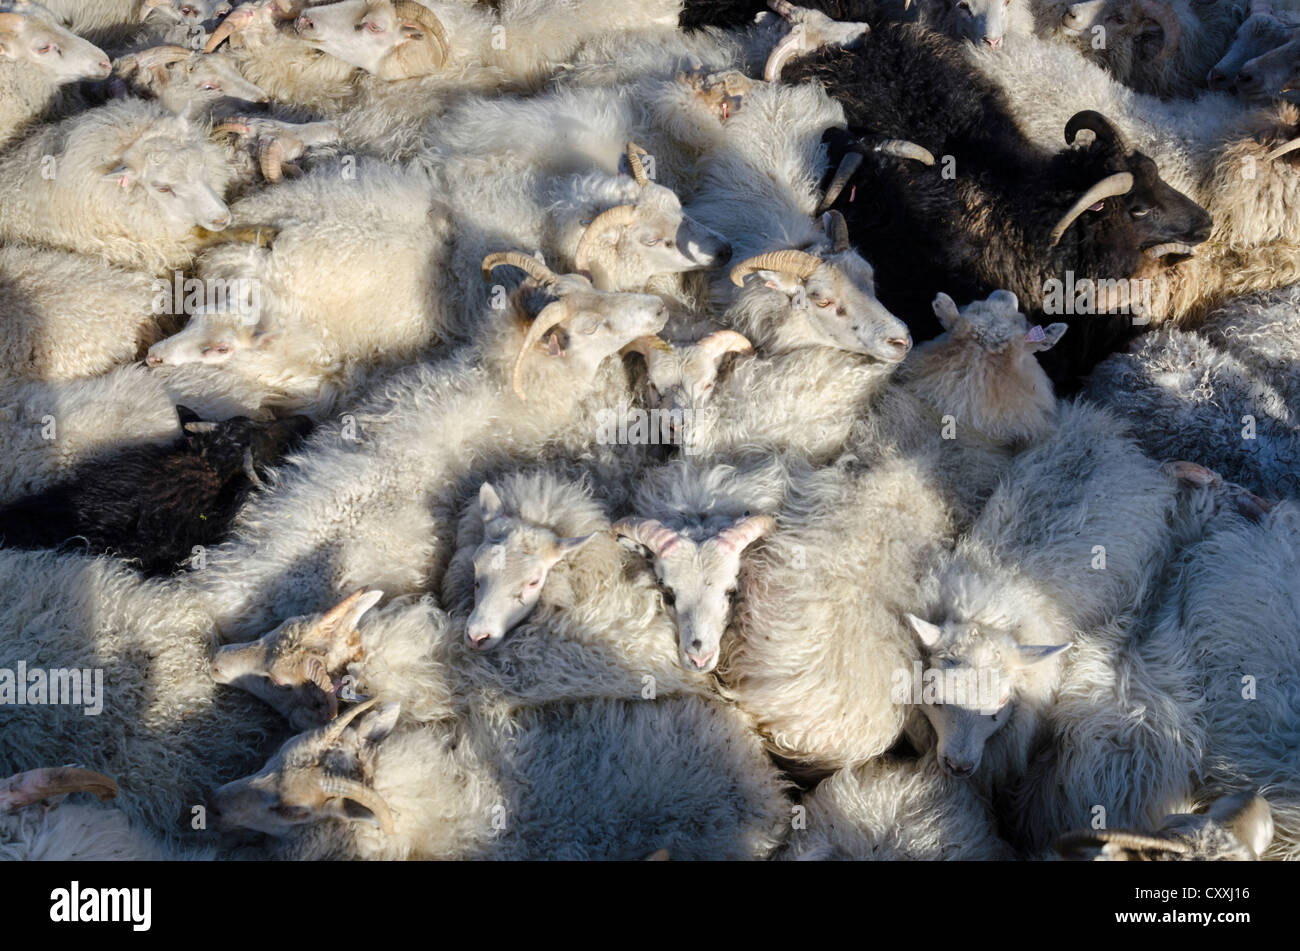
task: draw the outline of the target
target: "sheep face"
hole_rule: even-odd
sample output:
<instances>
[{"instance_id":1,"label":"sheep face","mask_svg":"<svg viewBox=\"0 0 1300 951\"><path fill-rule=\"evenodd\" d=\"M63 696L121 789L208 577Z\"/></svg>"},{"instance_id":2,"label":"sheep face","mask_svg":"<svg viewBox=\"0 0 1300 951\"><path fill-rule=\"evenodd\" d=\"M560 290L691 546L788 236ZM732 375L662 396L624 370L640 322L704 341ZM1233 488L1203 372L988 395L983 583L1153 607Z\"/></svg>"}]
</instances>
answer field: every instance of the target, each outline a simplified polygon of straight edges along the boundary
<instances>
[{"instance_id":1,"label":"sheep face","mask_svg":"<svg viewBox=\"0 0 1300 951\"><path fill-rule=\"evenodd\" d=\"M41 71L56 85L91 79L104 79L111 71L111 64L106 54L97 47L56 23L46 15L38 15L34 12L26 14L15 12L0 13L0 62L8 61L20 66Z\"/></svg>"},{"instance_id":2,"label":"sheep face","mask_svg":"<svg viewBox=\"0 0 1300 951\"><path fill-rule=\"evenodd\" d=\"M416 3L385 0L343 0L306 10L295 21L295 30L308 44L349 64L385 80L395 80L426 75L439 71L448 56L446 30L432 11Z\"/></svg>"},{"instance_id":3,"label":"sheep face","mask_svg":"<svg viewBox=\"0 0 1300 951\"><path fill-rule=\"evenodd\" d=\"M260 481L256 471L275 465L290 448L311 431L314 424L309 417L299 415L268 421L254 420L240 416L218 422L201 422L191 415L191 421L184 422L182 427L190 450L209 459L217 470L242 468L254 484ZM190 411L178 406L183 418Z\"/></svg>"},{"instance_id":4,"label":"sheep face","mask_svg":"<svg viewBox=\"0 0 1300 951\"><path fill-rule=\"evenodd\" d=\"M1290 34L1293 38L1288 42L1243 64L1237 75L1235 87L1239 95L1252 100L1266 100L1296 89L1300 89L1300 37L1300 30L1295 30Z\"/></svg>"},{"instance_id":5,"label":"sheep face","mask_svg":"<svg viewBox=\"0 0 1300 951\"><path fill-rule=\"evenodd\" d=\"M333 682L361 652L358 622L384 596L382 591L361 589L327 612L288 619L267 634L252 642L226 645L217 650L211 665L211 673L215 683L236 686L266 697L268 688L276 688L272 704L295 725L316 725L330 721L337 711L337 696Z\"/></svg>"},{"instance_id":6,"label":"sheep face","mask_svg":"<svg viewBox=\"0 0 1300 951\"><path fill-rule=\"evenodd\" d=\"M203 151L164 133L144 136L131 145L122 156L119 165L104 178L106 182L128 193L129 201L148 206L153 213L172 224L180 232L198 227L218 232L229 226L231 215L225 202L209 183L210 177Z\"/></svg>"},{"instance_id":7,"label":"sheep face","mask_svg":"<svg viewBox=\"0 0 1300 951\"><path fill-rule=\"evenodd\" d=\"M375 705L375 701L368 701L347 711L327 726L289 739L258 773L224 785L215 791L210 802L216 821L225 829L249 829L280 837L290 834L295 827L322 818L370 821L391 833L392 816L383 800L370 785L379 744L394 728L400 709L396 704Z\"/></svg>"},{"instance_id":8,"label":"sheep face","mask_svg":"<svg viewBox=\"0 0 1300 951\"><path fill-rule=\"evenodd\" d=\"M1014 695L1018 672L1055 656L1069 645L1029 646L1019 644L1010 632L993 627L979 628L968 622L948 621L941 627L908 613L907 620L921 647L927 670L936 672L943 687L937 701L920 704L937 737L937 756L946 773L961 779L973 775L980 763L986 743L1010 720L1014 712Z\"/></svg>"},{"instance_id":9,"label":"sheep face","mask_svg":"<svg viewBox=\"0 0 1300 951\"><path fill-rule=\"evenodd\" d=\"M875 295L873 271L869 264L853 251L829 255L823 260L801 252L778 252L750 260L768 265L756 269L758 280L749 282L748 293L777 292L785 297L788 317L782 321L786 334L802 338L802 345L826 346L864 355L885 363L897 363L905 358L913 345L907 325L888 311ZM733 282L741 276L733 269ZM743 262L737 268L746 268L749 262Z\"/></svg>"},{"instance_id":10,"label":"sheep face","mask_svg":"<svg viewBox=\"0 0 1300 951\"><path fill-rule=\"evenodd\" d=\"M654 275L681 273L704 269L726 261L730 255L730 246L722 235L704 226L684 212L679 199L671 189L648 181L640 187L631 203L607 209L584 223L575 254L576 268L592 273L596 286L612 290L641 289Z\"/></svg>"},{"instance_id":11,"label":"sheep face","mask_svg":"<svg viewBox=\"0 0 1300 951\"><path fill-rule=\"evenodd\" d=\"M466 638L470 648L487 651L500 643L508 632L524 620L534 609L541 595L548 573L556 564L595 537L595 533L573 538L562 538L544 527L533 525L505 512L500 498L491 483L484 483L480 488L479 505L484 524L484 539L474 554L475 606L466 624Z\"/></svg>"},{"instance_id":12,"label":"sheep face","mask_svg":"<svg viewBox=\"0 0 1300 951\"><path fill-rule=\"evenodd\" d=\"M1162 180L1155 162L1141 153L1132 152L1126 157L1125 166L1134 178L1133 188L1121 199L1136 236L1137 246L1145 250L1169 243L1200 244L1209 238L1213 222L1210 215L1198 204Z\"/></svg>"},{"instance_id":13,"label":"sheep face","mask_svg":"<svg viewBox=\"0 0 1300 951\"><path fill-rule=\"evenodd\" d=\"M1255 861L1262 855L1271 843L1274 833L1274 824L1269 805L1263 797L1249 792L1241 792L1218 799L1205 814L1174 814L1166 817L1158 831L1152 834L1122 830L1096 830L1066 834L1055 845L1058 852L1067 859L1099 861Z\"/></svg>"},{"instance_id":14,"label":"sheep face","mask_svg":"<svg viewBox=\"0 0 1300 951\"><path fill-rule=\"evenodd\" d=\"M765 516L745 516L713 537L696 540L655 520L643 519L624 519L614 526L625 546L648 553L662 593L663 604L678 630L680 661L688 671L710 672L718 665L722 637L729 622L737 585L741 556L745 548L774 528L774 518Z\"/></svg>"},{"instance_id":15,"label":"sheep face","mask_svg":"<svg viewBox=\"0 0 1300 951\"><path fill-rule=\"evenodd\" d=\"M1000 46L1007 31L1012 0L943 0L944 13L941 19L944 32L971 42L996 48Z\"/></svg>"},{"instance_id":16,"label":"sheep face","mask_svg":"<svg viewBox=\"0 0 1300 951\"><path fill-rule=\"evenodd\" d=\"M594 376L601 362L637 338L655 335L664 327L668 316L667 305L655 295L606 292L597 290L582 275L559 275L547 286L525 286L522 304L526 313L535 315L520 360L530 355L535 347L544 348L546 356L563 364L572 380L586 382Z\"/></svg>"},{"instance_id":17,"label":"sheep face","mask_svg":"<svg viewBox=\"0 0 1300 951\"><path fill-rule=\"evenodd\" d=\"M1232 88L1245 64L1287 43L1292 33L1292 27L1271 12L1253 12L1242 24L1229 48L1222 58L1208 73L1207 82L1211 89L1220 90Z\"/></svg>"},{"instance_id":18,"label":"sheep face","mask_svg":"<svg viewBox=\"0 0 1300 951\"><path fill-rule=\"evenodd\" d=\"M133 82L136 87L158 99L172 112L180 114L195 105L229 99L251 104L269 101L266 92L247 80L224 53L205 54L194 52L183 55L180 47L163 47L122 58L116 65L116 73Z\"/></svg>"},{"instance_id":19,"label":"sheep face","mask_svg":"<svg viewBox=\"0 0 1300 951\"><path fill-rule=\"evenodd\" d=\"M242 351L268 347L278 339L278 333L259 325L257 314L203 309L192 315L184 328L180 332L151 345L145 361L149 367L174 366L191 363L223 364Z\"/></svg>"}]
</instances>

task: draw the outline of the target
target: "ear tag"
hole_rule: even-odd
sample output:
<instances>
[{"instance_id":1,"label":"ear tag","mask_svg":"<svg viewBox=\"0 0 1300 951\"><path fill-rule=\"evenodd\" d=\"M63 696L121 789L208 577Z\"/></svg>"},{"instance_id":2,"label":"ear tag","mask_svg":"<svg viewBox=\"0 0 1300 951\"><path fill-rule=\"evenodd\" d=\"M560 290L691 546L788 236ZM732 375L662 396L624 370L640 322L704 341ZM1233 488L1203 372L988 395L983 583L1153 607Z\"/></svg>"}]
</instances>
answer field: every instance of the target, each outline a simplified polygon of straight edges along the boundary
<instances>
[{"instance_id":1,"label":"ear tag","mask_svg":"<svg viewBox=\"0 0 1300 951\"><path fill-rule=\"evenodd\" d=\"M1035 325L1032 329L1027 332L1024 339L1025 343L1034 343L1043 342L1046 338L1045 331L1041 325Z\"/></svg>"},{"instance_id":2,"label":"ear tag","mask_svg":"<svg viewBox=\"0 0 1300 951\"><path fill-rule=\"evenodd\" d=\"M1104 201L1099 201L1087 209L1087 210L1091 212L1098 212L1104 209Z\"/></svg>"},{"instance_id":3,"label":"ear tag","mask_svg":"<svg viewBox=\"0 0 1300 951\"><path fill-rule=\"evenodd\" d=\"M552 357L559 357L562 351L558 340L558 336L553 334L548 339L548 348L547 346L548 355Z\"/></svg>"}]
</instances>

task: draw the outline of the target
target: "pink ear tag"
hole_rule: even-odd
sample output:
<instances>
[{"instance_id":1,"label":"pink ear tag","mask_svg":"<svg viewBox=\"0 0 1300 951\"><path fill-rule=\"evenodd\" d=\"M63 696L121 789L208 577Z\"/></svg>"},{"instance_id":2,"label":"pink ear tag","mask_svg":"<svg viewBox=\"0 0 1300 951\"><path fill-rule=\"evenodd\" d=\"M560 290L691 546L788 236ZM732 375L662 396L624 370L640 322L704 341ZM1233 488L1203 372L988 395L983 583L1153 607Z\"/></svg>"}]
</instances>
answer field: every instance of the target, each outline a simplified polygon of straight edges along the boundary
<instances>
[{"instance_id":1,"label":"pink ear tag","mask_svg":"<svg viewBox=\"0 0 1300 951\"><path fill-rule=\"evenodd\" d=\"M1041 325L1036 325L1027 332L1024 339L1026 343L1034 343L1043 342L1046 338L1045 331Z\"/></svg>"},{"instance_id":2,"label":"pink ear tag","mask_svg":"<svg viewBox=\"0 0 1300 951\"><path fill-rule=\"evenodd\" d=\"M1088 211L1095 212L1101 211L1104 207L1104 201L1098 201L1087 209Z\"/></svg>"}]
</instances>

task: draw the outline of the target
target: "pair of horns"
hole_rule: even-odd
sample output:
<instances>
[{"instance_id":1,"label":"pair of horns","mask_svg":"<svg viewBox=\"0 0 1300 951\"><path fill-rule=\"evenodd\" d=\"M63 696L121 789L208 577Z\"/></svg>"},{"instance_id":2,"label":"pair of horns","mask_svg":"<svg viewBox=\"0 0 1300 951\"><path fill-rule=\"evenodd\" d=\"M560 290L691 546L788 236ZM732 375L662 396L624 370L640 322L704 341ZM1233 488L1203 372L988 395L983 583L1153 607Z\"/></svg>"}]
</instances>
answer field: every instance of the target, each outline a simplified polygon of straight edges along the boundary
<instances>
[{"instance_id":1,"label":"pair of horns","mask_svg":"<svg viewBox=\"0 0 1300 951\"><path fill-rule=\"evenodd\" d=\"M615 534L632 540L650 550L657 557L666 556L676 548L682 536L675 530L666 526L657 519L633 517L618 520L612 527ZM727 550L739 553L759 538L771 532L776 526L775 518L770 515L744 516L721 531L705 544L711 543Z\"/></svg>"},{"instance_id":2,"label":"pair of horns","mask_svg":"<svg viewBox=\"0 0 1300 951\"><path fill-rule=\"evenodd\" d=\"M759 270L769 270L792 275L802 280L811 276L823 262L815 256L806 252L792 249L787 249L759 254L740 262L731 269L730 278L733 284L741 288L747 275Z\"/></svg>"},{"instance_id":3,"label":"pair of horns","mask_svg":"<svg viewBox=\"0 0 1300 951\"><path fill-rule=\"evenodd\" d=\"M327 797L353 800L367 809L373 814L384 832L390 835L394 830L391 811L382 797L372 788L358 781L347 778L322 774L316 779L320 789ZM327 748L337 742L350 724L362 714L374 708L379 701L372 698L353 707L317 731L315 742Z\"/></svg>"},{"instance_id":4,"label":"pair of horns","mask_svg":"<svg viewBox=\"0 0 1300 951\"><path fill-rule=\"evenodd\" d=\"M729 352L753 353L752 343L742 334L733 330L724 329L709 333L688 346L701 352L713 360ZM674 351L673 345L656 335L638 338L625 346L620 353L626 354L632 352L640 353L648 362L654 353L669 353Z\"/></svg>"},{"instance_id":5,"label":"pair of horns","mask_svg":"<svg viewBox=\"0 0 1300 951\"><path fill-rule=\"evenodd\" d=\"M1134 184L1134 176L1128 172L1117 172L1104 178L1089 189L1072 204L1053 227L1049 235L1049 247L1056 247L1067 229L1089 208L1100 201L1129 192ZM1092 110L1085 110L1074 115L1065 126L1065 138L1068 145L1073 143L1079 131L1086 129L1093 131L1099 141L1106 143L1126 156L1130 150L1120 132L1101 114Z\"/></svg>"}]
</instances>

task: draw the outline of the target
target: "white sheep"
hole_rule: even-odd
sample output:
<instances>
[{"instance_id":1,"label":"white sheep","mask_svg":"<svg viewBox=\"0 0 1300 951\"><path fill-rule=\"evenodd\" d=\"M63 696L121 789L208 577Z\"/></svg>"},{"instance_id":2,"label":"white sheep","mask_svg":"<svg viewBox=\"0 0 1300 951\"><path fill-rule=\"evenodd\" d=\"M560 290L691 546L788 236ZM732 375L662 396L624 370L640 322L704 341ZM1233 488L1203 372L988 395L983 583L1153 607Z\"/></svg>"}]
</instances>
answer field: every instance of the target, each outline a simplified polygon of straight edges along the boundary
<instances>
[{"instance_id":1,"label":"white sheep","mask_svg":"<svg viewBox=\"0 0 1300 951\"><path fill-rule=\"evenodd\" d=\"M767 857L778 845L791 817L782 782L744 717L733 709L691 697L653 701L601 701L508 711L489 705L463 719L414 728L401 726L397 704L360 704L324 728L290 739L258 773L215 790L210 801L226 826L256 829L286 840L279 854L296 858L450 859L461 858L604 860L642 859L661 849L680 859L754 859Z\"/></svg>"},{"instance_id":2,"label":"white sheep","mask_svg":"<svg viewBox=\"0 0 1300 951\"><path fill-rule=\"evenodd\" d=\"M34 4L6 2L0 5L0 143L7 144L20 136L30 125L57 104L62 87L82 79L102 79L108 75L111 67L108 57L102 50L63 27L44 8Z\"/></svg>"},{"instance_id":3,"label":"white sheep","mask_svg":"<svg viewBox=\"0 0 1300 951\"><path fill-rule=\"evenodd\" d=\"M156 104L129 100L108 104L42 129L0 157L0 234L6 241L49 245L98 257L115 264L163 275L186 265L203 240L195 230L222 231L232 220L223 196L234 175L231 158L222 147L208 140L203 129L168 113Z\"/></svg>"},{"instance_id":4,"label":"white sheep","mask_svg":"<svg viewBox=\"0 0 1300 951\"><path fill-rule=\"evenodd\" d=\"M927 861L998 861L1014 857L1011 847L999 837L995 813L970 785L954 779L939 768L933 752L917 760L885 756L851 769L842 769L823 780L799 802L804 812L779 857L788 860Z\"/></svg>"}]
</instances>

